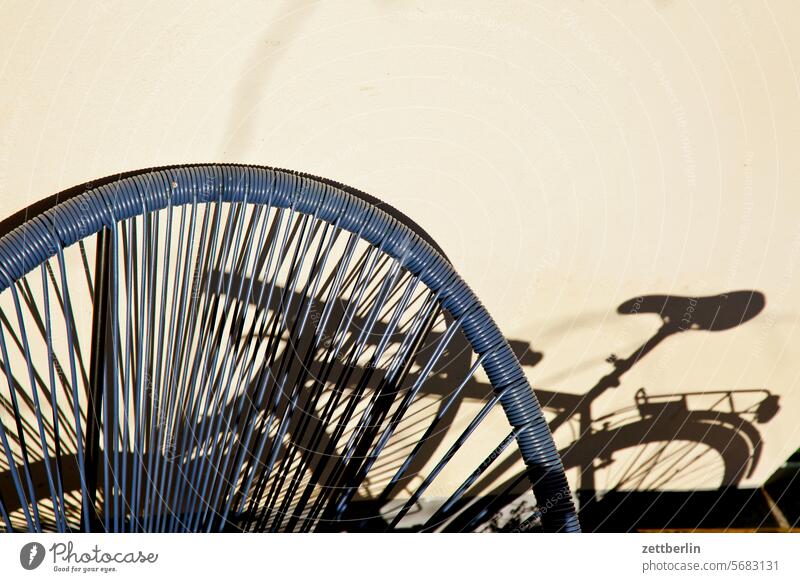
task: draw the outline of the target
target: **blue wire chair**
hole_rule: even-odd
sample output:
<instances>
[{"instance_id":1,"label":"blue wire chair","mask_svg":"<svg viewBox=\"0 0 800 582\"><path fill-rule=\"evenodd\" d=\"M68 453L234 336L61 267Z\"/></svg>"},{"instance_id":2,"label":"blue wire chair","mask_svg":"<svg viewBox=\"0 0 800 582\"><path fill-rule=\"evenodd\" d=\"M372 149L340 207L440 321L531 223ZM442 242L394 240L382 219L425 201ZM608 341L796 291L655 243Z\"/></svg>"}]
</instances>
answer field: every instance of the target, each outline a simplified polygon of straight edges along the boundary
<instances>
[{"instance_id":1,"label":"blue wire chair","mask_svg":"<svg viewBox=\"0 0 800 582\"><path fill-rule=\"evenodd\" d=\"M294 172L254 166L194 165L133 172L72 189L29 208L0 223L0 527L8 531L452 531L473 530L492 517L476 500L497 459L519 454L538 505L526 521L550 532L580 530L563 468L536 399L515 356L494 322L433 241L409 219L373 198L337 183ZM468 405L462 395L466 386L476 384L481 367L490 384L484 398Z\"/></svg>"}]
</instances>

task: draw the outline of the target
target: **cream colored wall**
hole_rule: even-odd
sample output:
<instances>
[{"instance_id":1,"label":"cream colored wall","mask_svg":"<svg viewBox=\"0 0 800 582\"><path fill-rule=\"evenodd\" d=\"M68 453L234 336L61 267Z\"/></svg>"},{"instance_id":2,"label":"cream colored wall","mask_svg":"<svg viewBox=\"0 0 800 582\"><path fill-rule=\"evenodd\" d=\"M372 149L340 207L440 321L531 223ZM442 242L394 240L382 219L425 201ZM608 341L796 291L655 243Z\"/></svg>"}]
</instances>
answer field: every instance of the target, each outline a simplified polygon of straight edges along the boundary
<instances>
[{"instance_id":1,"label":"cream colored wall","mask_svg":"<svg viewBox=\"0 0 800 582\"><path fill-rule=\"evenodd\" d=\"M630 406L640 385L652 394L765 387L781 397L781 412L761 429L766 451L750 483L762 482L800 442L796 413L799 409L800 218L800 90L796 69L800 55L800 11L794 1L490 2L406 2L399 0L308 2L4 2L0 10L0 214L4 216L62 188L119 171L180 162L233 161L287 167L337 179L378 196L412 217L440 243L510 337L530 342L545 358L528 372L535 385L581 394L611 368L604 360L612 351L624 355L658 328L657 316L617 316L615 309L623 300L649 293L704 295L735 289L758 289L767 296L767 308L758 318L734 330L716 334L698 332L671 339L634 368L620 386L595 404L596 415Z\"/></svg>"}]
</instances>

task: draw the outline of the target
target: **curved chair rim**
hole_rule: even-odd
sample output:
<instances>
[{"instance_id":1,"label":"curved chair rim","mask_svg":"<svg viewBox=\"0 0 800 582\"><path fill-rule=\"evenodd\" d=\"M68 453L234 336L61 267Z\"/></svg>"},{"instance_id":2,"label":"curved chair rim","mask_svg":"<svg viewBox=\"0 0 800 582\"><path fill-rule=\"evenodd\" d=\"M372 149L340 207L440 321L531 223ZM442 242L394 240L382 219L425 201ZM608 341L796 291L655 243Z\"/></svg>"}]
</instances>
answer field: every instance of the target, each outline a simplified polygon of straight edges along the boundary
<instances>
[{"instance_id":1,"label":"curved chair rim","mask_svg":"<svg viewBox=\"0 0 800 582\"><path fill-rule=\"evenodd\" d=\"M220 165L213 163L195 163L158 166L112 174L67 188L57 193L38 200L32 204L21 209L0 221L0 239L26 222L33 219L56 206L89 191L117 181L158 171L168 171L180 168L198 167ZM391 205L361 190L334 180L326 178L303 173L303 175L338 188L379 208L400 222L404 224L421 237L446 259L450 260L444 251L432 237L419 225L409 217ZM231 164L223 164L234 167L249 167L245 164ZM282 170L291 173L300 173L289 170Z\"/></svg>"},{"instance_id":2,"label":"curved chair rim","mask_svg":"<svg viewBox=\"0 0 800 582\"><path fill-rule=\"evenodd\" d=\"M561 460L537 400L516 357L491 316L435 244L415 223L394 209L370 196L332 181L297 172L252 165L220 164L198 164L167 167L115 175L86 186L79 186L24 209L0 224L0 229L19 224L0 238L0 292L64 248L119 222L145 213L196 202L259 203L307 214L355 234L396 260L436 294L440 304L458 323L474 351L484 357L483 368L496 391L502 390L501 404L512 427L542 512L542 523L548 531L580 531Z\"/></svg>"}]
</instances>

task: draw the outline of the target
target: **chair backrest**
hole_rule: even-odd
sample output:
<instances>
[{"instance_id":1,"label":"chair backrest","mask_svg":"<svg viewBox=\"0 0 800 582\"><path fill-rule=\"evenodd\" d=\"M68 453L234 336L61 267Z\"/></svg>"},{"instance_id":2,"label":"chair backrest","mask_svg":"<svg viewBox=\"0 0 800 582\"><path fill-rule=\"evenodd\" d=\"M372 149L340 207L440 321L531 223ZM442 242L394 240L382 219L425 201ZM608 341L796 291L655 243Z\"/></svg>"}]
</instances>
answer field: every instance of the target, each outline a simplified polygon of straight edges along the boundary
<instances>
[{"instance_id":1,"label":"chair backrest","mask_svg":"<svg viewBox=\"0 0 800 582\"><path fill-rule=\"evenodd\" d=\"M196 165L147 170L105 179L46 200L0 224L0 525L7 531L204 531L475 530L523 491L532 489L538 506L524 516L523 529L538 525L549 531L578 531L579 527L563 468L540 408L516 358L488 313L432 240L411 221L375 199L334 182L294 172L254 166ZM515 471L514 489L498 494L491 485Z\"/></svg>"}]
</instances>

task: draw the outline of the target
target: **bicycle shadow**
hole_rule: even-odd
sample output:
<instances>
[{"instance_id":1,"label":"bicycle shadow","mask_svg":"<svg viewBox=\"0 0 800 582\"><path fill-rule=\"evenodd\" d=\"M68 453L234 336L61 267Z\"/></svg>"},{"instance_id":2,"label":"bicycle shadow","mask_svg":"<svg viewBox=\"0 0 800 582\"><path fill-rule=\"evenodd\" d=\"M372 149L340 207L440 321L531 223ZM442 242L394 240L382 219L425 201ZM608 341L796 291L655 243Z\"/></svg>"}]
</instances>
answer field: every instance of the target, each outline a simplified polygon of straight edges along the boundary
<instances>
[{"instance_id":1,"label":"bicycle shadow","mask_svg":"<svg viewBox=\"0 0 800 582\"><path fill-rule=\"evenodd\" d=\"M607 390L621 385L621 378L665 339L691 331L720 332L739 326L760 315L766 303L764 294L749 289L707 297L682 297L666 295L640 296L623 302L616 310L621 315L646 313L660 315L662 326L627 358L609 357L607 361L614 368L583 395L539 388L535 389L542 407L554 414L549 424L553 433L568 420L578 418L580 427L578 437L561 451L565 469L577 469L580 479L578 491L582 514L591 514L593 523L603 525L626 501L630 506L630 496L654 496L699 472L714 454L720 458L722 467L717 473L719 490L735 489L758 465L763 447L763 440L758 426L770 422L780 410L779 397L764 389L703 391L649 396L643 388L636 393L632 408L636 417L629 414L622 424L614 425L614 412L597 419L592 418L591 403ZM476 485L472 492L479 499L472 511L494 522L494 529L504 531L517 528L531 512L511 511L504 523L496 517L513 500L527 492L524 472L505 480L503 476L519 459L511 457L499 464ZM593 478L598 469L613 473L616 453L676 442L688 444L659 459L652 463L654 455L635 458L636 463L626 468L632 480L619 482L609 490L596 490ZM692 407L691 400L703 397L707 401L704 408ZM450 528L455 531L469 523L459 519ZM692 466L682 466L687 457L696 461ZM693 446L704 451L693 459ZM601 511L596 506L602 499L606 500ZM745 398L746 406L737 404Z\"/></svg>"},{"instance_id":2,"label":"bicycle shadow","mask_svg":"<svg viewBox=\"0 0 800 582\"><path fill-rule=\"evenodd\" d=\"M648 443L679 441L700 444L723 458L724 472L719 486L733 488L758 465L763 443L757 425L769 422L780 410L778 397L766 390L756 391L763 397L749 409L695 409L689 404L690 394L650 396L640 390L635 402L640 419L617 426L593 424L590 405L604 390L620 385L622 376L666 338L690 331L725 331L756 317L764 309L765 297L757 291L740 291L707 298L691 298L661 295L634 298L619 305L619 314L658 313L663 325L628 358L610 357L613 369L583 396L540 388L535 389L543 408L554 414L550 424L553 431L570 418L579 417L584 424L580 437L561 451L566 469L578 469L584 477L598 465L608 467L614 463L614 453ZM520 461L516 454L501 460L472 486L467 497L452 510L460 515L447 527L452 530L471 529L493 521L498 513L531 490L524 471L504 479L504 475ZM316 479L323 482L332 471L343 470L335 464L334 446L314 415L302 413L286 428L301 450L333 461L321 465L318 458L303 457L303 464L318 474ZM472 351L464 337L457 333L445 362L434 369L420 392L440 403L453 392L453 378L463 377L472 364ZM232 442L240 438L256 411L256 382L247 391L248 404L242 409L236 402L222 408L219 416L235 418L230 437ZM426 435L412 464L395 489L400 490L418 474L435 455L446 433L442 431ZM472 376L463 388L458 402L440 419L443 427L453 422L465 401L486 401L492 394L492 386ZM524 367L535 367L545 357L523 340L509 342ZM65 455L62 471L65 489L80 488L76 459ZM380 518L370 499L359 494L355 500L353 515L366 515L373 528ZM38 460L29 467L37 492L43 495L48 491L44 463ZM423 434L438 410L435 404L416 418L417 434ZM9 472L0 475L0 493L6 501L15 499ZM217 425L218 420L202 418L198 426L182 428L194 437L205 427ZM307 354L313 335L285 348ZM662 476L680 477L679 465L661 466ZM578 495L597 503L595 491L583 485ZM525 516L521 513L497 529L514 529ZM298 402L298 410L314 411L314 403L304 397ZM344 373L347 366L339 361L332 362L332 377ZM280 293L282 300L299 304L301 295ZM719 393L730 399L753 390L732 390ZM636 475L644 482L654 469L645 465ZM331 318L343 317L343 305L332 305ZM285 412L290 400L284 397L275 412L279 416ZM385 330L385 322L377 322L373 332L379 337ZM185 473L194 473L195 459L184 466ZM376 465L376 471L390 472L393 466ZM260 295L259 282L254 282L254 296ZM434 346L438 333L433 333L428 343ZM252 336L246 341L263 341L267 338ZM256 451L247 451L248 458L257 459ZM250 281L234 280L235 287ZM184 437L185 432L174 435L177 440ZM131 458L126 462L131 466L138 460ZM18 509L6 503L6 511ZM584 503L584 512L594 506ZM619 493L627 499L631 492ZM281 309L277 303L268 309ZM325 310L324 303L314 309ZM412 372L409 382L417 380Z\"/></svg>"}]
</instances>

